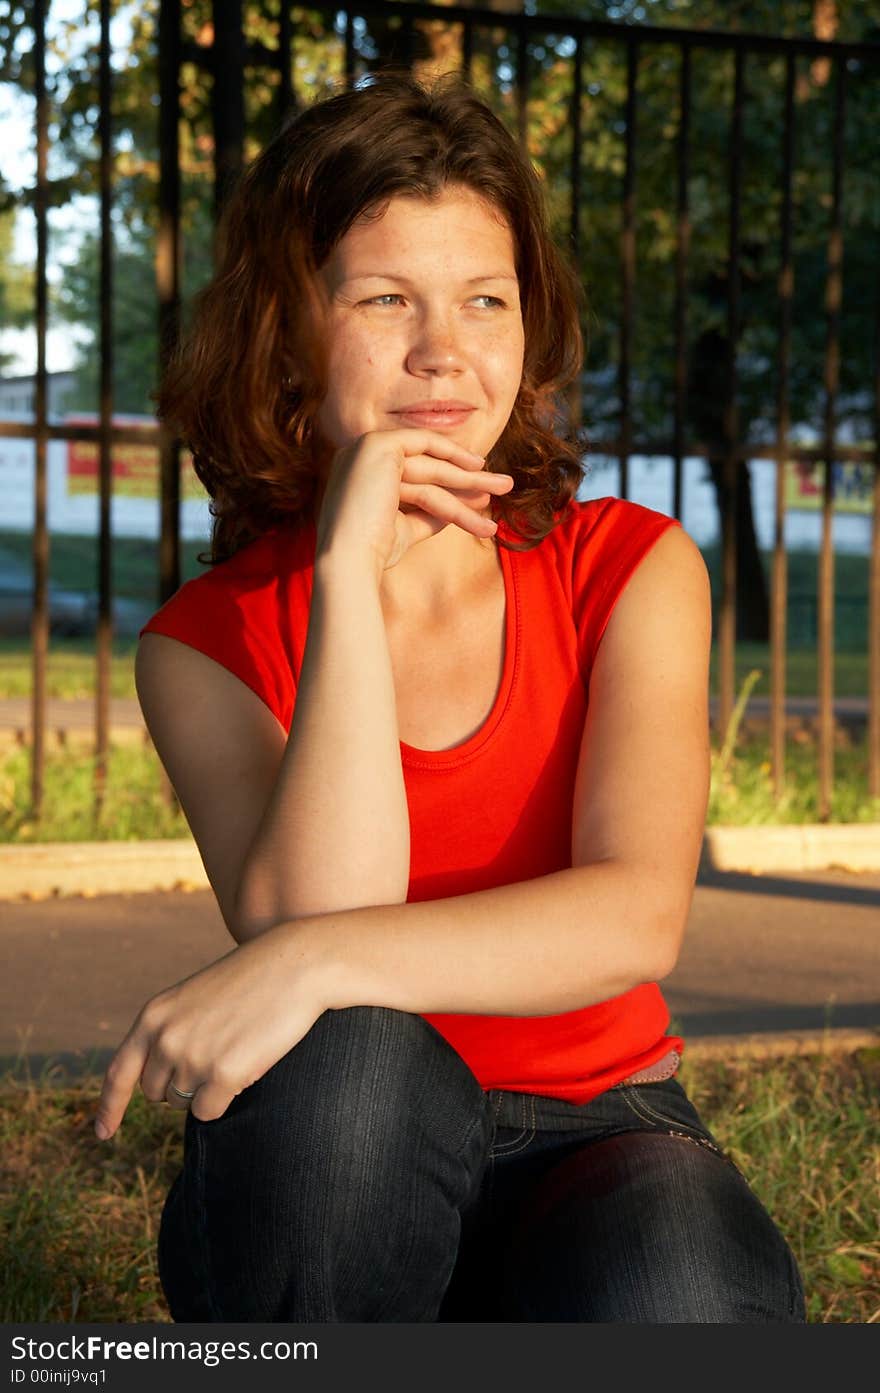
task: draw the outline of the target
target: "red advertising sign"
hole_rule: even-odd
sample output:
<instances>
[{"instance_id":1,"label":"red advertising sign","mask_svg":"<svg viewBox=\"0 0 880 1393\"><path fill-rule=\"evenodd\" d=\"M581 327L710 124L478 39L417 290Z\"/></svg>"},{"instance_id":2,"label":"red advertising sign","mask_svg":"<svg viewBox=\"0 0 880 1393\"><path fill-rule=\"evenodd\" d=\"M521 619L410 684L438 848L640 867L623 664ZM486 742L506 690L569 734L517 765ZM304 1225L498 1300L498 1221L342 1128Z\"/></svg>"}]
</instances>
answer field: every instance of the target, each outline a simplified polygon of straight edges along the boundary
<instances>
[{"instance_id":1,"label":"red advertising sign","mask_svg":"<svg viewBox=\"0 0 880 1393\"><path fill-rule=\"evenodd\" d=\"M159 451L156 446L143 443L126 443L115 441L111 447L112 490L114 495L131 498L158 499L160 495L159 472ZM70 440L67 444L67 490L69 495L97 494L99 490L99 445L96 441ZM191 454L185 450L181 455L181 500L205 499L207 494L193 471ZM67 417L70 424L98 424L95 417ZM144 424L130 419L115 418L114 424Z\"/></svg>"}]
</instances>

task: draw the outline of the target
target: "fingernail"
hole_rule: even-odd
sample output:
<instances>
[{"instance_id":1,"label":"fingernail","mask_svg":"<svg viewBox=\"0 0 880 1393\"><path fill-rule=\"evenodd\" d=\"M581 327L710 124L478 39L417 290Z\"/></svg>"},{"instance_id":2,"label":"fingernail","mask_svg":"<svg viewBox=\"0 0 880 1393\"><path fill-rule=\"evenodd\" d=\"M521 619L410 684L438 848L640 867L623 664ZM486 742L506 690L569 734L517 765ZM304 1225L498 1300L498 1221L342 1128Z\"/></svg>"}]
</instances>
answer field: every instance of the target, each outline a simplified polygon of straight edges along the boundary
<instances>
[{"instance_id":1,"label":"fingernail","mask_svg":"<svg viewBox=\"0 0 880 1393\"><path fill-rule=\"evenodd\" d=\"M110 1130L102 1120L98 1119L93 1126L97 1137L101 1140L105 1140L109 1138L110 1134Z\"/></svg>"}]
</instances>

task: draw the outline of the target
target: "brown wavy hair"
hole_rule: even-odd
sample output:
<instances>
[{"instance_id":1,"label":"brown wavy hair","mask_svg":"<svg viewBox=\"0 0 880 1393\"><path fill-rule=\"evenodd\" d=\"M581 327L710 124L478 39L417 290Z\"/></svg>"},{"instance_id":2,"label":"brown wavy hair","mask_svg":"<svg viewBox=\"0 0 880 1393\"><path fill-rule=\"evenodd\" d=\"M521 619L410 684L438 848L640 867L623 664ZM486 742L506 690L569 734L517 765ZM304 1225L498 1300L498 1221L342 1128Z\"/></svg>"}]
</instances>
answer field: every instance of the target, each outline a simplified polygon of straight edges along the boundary
<instances>
[{"instance_id":1,"label":"brown wavy hair","mask_svg":"<svg viewBox=\"0 0 880 1393\"><path fill-rule=\"evenodd\" d=\"M527 550L547 535L576 494L583 472L578 445L565 435L558 394L578 373L582 357L578 282L552 242L539 178L503 124L464 82L442 79L429 88L401 73L385 73L363 88L338 94L301 111L244 171L220 221L216 273L196 301L191 328L168 368L157 394L158 414L192 450L195 470L211 498L212 548L203 561L220 562L274 525L306 518L315 506L318 485L316 412L327 388L322 329L327 301L318 271L357 218L399 195L435 197L448 185L468 186L503 213L513 234L525 332L524 377L509 421L486 465L514 475L512 494L491 500L491 513L521 540L499 544Z\"/></svg>"}]
</instances>

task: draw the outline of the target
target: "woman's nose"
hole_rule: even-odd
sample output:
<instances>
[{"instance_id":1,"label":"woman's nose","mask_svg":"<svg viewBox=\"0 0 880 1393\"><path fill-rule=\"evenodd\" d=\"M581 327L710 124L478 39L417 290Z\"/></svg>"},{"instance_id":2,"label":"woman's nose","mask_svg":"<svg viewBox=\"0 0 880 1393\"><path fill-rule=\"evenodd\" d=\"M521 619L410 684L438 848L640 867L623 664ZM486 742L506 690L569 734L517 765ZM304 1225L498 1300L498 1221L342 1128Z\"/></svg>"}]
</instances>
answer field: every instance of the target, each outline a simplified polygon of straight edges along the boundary
<instances>
[{"instance_id":1,"label":"woman's nose","mask_svg":"<svg viewBox=\"0 0 880 1393\"><path fill-rule=\"evenodd\" d=\"M437 316L426 317L419 321L407 355L407 366L410 371L417 373L433 372L446 373L457 371L463 366L463 352L460 337L448 320Z\"/></svg>"}]
</instances>

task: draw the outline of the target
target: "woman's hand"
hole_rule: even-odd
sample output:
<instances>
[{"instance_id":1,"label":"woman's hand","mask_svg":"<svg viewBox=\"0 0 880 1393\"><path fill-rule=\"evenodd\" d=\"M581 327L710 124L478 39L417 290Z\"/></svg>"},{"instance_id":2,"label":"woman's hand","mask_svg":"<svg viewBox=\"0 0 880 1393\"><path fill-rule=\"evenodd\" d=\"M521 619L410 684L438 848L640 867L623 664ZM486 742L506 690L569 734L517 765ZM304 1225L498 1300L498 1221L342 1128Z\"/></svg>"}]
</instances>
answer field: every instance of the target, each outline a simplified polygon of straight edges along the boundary
<instances>
[{"instance_id":1,"label":"woman's hand","mask_svg":"<svg viewBox=\"0 0 880 1393\"><path fill-rule=\"evenodd\" d=\"M333 458L317 524L317 555L340 549L347 556L360 553L368 557L381 573L397 564L409 548L453 523L480 539L494 536L498 526L482 512L494 496L507 493L513 485L512 476L486 472L485 461L439 432L412 429L369 432L352 445L339 450Z\"/></svg>"},{"instance_id":2,"label":"woman's hand","mask_svg":"<svg viewBox=\"0 0 880 1393\"><path fill-rule=\"evenodd\" d=\"M104 1141L116 1132L139 1079L146 1098L184 1108L189 1101L174 1093L172 1086L191 1096L191 1112L202 1121L219 1118L237 1094L254 1082L304 1037L327 1006L309 958L289 924L268 930L192 976L156 995L143 1007L106 1071L95 1123L96 1134Z\"/></svg>"}]
</instances>

